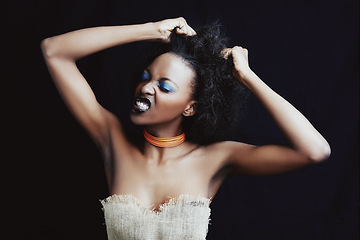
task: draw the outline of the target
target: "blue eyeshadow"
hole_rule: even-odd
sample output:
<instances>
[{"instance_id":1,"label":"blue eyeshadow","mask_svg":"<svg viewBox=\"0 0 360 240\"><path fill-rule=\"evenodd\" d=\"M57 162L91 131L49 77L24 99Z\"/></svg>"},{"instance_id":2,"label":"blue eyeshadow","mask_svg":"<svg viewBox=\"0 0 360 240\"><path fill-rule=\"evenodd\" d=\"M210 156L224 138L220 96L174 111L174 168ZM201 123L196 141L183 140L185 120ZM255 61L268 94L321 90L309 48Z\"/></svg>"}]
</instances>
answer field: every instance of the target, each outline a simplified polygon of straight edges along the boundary
<instances>
[{"instance_id":1,"label":"blue eyeshadow","mask_svg":"<svg viewBox=\"0 0 360 240\"><path fill-rule=\"evenodd\" d=\"M142 81L148 81L150 78L150 76L147 70L145 70L142 75L141 78Z\"/></svg>"},{"instance_id":2,"label":"blue eyeshadow","mask_svg":"<svg viewBox=\"0 0 360 240\"><path fill-rule=\"evenodd\" d=\"M169 84L164 81L160 81L162 82L159 82L159 86L160 90L167 92L173 92L175 89Z\"/></svg>"}]
</instances>

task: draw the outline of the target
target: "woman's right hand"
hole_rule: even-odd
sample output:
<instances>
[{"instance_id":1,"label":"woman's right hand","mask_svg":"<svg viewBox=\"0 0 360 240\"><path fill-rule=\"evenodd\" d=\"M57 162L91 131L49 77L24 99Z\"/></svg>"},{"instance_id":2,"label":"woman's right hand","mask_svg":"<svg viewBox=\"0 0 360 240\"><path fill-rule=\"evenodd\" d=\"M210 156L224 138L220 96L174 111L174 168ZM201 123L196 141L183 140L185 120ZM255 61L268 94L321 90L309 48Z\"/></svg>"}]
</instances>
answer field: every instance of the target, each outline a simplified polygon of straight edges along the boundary
<instances>
[{"instance_id":1,"label":"woman's right hand","mask_svg":"<svg viewBox=\"0 0 360 240\"><path fill-rule=\"evenodd\" d=\"M179 18L163 20L155 23L160 34L160 38L162 41L169 42L169 38L171 33L175 28L178 34L184 34L190 36L196 35L196 32L188 25L186 21L183 17L179 17Z\"/></svg>"}]
</instances>

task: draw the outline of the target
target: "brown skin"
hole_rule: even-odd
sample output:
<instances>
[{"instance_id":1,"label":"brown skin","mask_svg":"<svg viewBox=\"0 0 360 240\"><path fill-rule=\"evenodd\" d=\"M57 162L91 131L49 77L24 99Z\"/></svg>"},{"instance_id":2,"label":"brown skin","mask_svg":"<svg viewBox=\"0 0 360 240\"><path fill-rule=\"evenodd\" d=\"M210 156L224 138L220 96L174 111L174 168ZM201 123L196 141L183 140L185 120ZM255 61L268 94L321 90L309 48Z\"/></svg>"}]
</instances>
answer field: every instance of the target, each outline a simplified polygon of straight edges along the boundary
<instances>
[{"instance_id":1,"label":"brown skin","mask_svg":"<svg viewBox=\"0 0 360 240\"><path fill-rule=\"evenodd\" d=\"M147 68L150 73L152 79L148 82L143 82L138 85L135 92L135 96L147 97L151 102L151 107L147 112L140 114L131 113L131 119L135 124L144 125L152 125L147 129L151 132L155 131L162 137L170 137L181 133L181 130L176 132L172 132L173 129L178 129L184 116L188 116L195 113L194 108L195 101L191 99L192 87L191 87L195 77L195 74L189 66L185 64L183 59L171 53L165 53L155 59L153 63ZM159 89L159 80L163 78L168 78L170 83L174 86L174 91L170 92L164 92ZM168 127L170 123L174 127Z\"/></svg>"},{"instance_id":2,"label":"brown skin","mask_svg":"<svg viewBox=\"0 0 360 240\"><path fill-rule=\"evenodd\" d=\"M238 47L224 50L224 58L231 54L234 60L234 76L255 95L268 111L289 141L292 147L287 147L275 145L255 146L237 142L222 142L202 147L186 142L174 148L158 148L146 142L143 151L132 145L124 135L120 121L110 112L102 107L97 101L91 89L75 64L77 59L107 48L130 42L144 40L159 40L168 41L171 32L176 26L178 33L190 35L196 34L183 18L176 18L153 23L127 26L101 27L84 29L46 39L42 43L42 48L48 68L54 82L65 102L74 115L87 131L103 153L106 173L111 194L131 194L138 198L144 205L157 207L171 197L187 194L206 197L214 197L223 180L230 174L270 175L295 170L326 159L330 153L330 148L327 142L299 111L265 84L250 68L248 62L248 50ZM194 78L194 72L180 57L167 53L157 58L149 67L152 74L151 80L138 86L136 94L149 98L152 102L151 110L140 115L131 115L132 120L136 123L145 125L149 132L158 137L170 137L179 134L182 119L195 113L194 102L191 98L191 84ZM175 92L165 93L159 90L157 83L164 76L176 82L177 88Z\"/></svg>"}]
</instances>

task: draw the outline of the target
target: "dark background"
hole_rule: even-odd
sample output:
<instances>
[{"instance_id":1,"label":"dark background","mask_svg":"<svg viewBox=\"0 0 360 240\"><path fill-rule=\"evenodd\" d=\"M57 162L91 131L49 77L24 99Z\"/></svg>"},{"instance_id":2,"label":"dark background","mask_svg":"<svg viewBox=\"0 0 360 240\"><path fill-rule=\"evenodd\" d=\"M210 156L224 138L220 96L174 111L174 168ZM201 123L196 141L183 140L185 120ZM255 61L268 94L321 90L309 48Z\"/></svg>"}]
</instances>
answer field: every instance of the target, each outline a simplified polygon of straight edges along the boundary
<instances>
[{"instance_id":1,"label":"dark background","mask_svg":"<svg viewBox=\"0 0 360 240\"><path fill-rule=\"evenodd\" d=\"M219 18L226 29L232 45L240 45L249 49L250 66L266 83L300 110L326 138L332 147L332 155L326 162L300 170L276 176L262 177L234 177L227 180L213 200L211 222L208 239L275 240L352 240L358 239L358 211L359 91L359 4L356 0L278 1L257 0L249 1L215 1L195 0L158 2L152 1L78 0L74 1L1 1L2 81L2 118L3 135L1 169L2 174L1 189L3 228L0 239L107 239L100 199L105 198L108 194L101 156L86 133L70 114L64 105L52 82L42 59L39 45L43 38L90 26L132 24L183 16L195 28ZM126 80L130 78L132 68L142 50L142 44L130 44L95 54L79 62L79 67L92 86L100 102L124 119L130 94ZM287 143L265 110L254 97L250 96L245 117L238 121L238 140L254 144Z\"/></svg>"}]
</instances>

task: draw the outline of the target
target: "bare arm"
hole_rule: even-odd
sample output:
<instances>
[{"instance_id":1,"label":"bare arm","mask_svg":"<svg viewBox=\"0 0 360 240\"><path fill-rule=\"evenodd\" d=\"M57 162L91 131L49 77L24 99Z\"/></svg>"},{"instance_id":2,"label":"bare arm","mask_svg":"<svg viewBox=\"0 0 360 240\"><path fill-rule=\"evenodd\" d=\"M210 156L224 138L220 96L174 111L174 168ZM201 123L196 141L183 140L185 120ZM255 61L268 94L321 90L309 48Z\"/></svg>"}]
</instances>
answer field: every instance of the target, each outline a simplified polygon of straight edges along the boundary
<instances>
[{"instance_id":1,"label":"bare arm","mask_svg":"<svg viewBox=\"0 0 360 240\"><path fill-rule=\"evenodd\" d=\"M109 128L111 125L111 120L115 121L115 118L98 103L94 94L87 82L76 66L76 60L80 58L107 48L124 43L137 40L141 40L141 35L145 39L151 35L151 25L140 25L136 26L100 27L80 30L49 38L43 40L41 45L46 63L52 78L64 101L73 114L89 133L96 143L103 147L108 142L109 136Z\"/></svg>"},{"instance_id":2,"label":"bare arm","mask_svg":"<svg viewBox=\"0 0 360 240\"><path fill-rule=\"evenodd\" d=\"M177 26L179 33L188 34L194 34L192 29L188 26L183 18L177 18L154 23L150 23L126 26L119 26L97 27L78 30L57 36L48 38L42 41L41 45L44 57L50 73L54 82L65 102L73 114L89 133L96 143L103 145L108 143L110 128L115 127L121 128L119 123L115 117L98 103L93 92L76 65L76 60L96 52L112 47L130 42L146 40L167 40L172 30ZM128 142L124 139L124 143Z\"/></svg>"},{"instance_id":3,"label":"bare arm","mask_svg":"<svg viewBox=\"0 0 360 240\"><path fill-rule=\"evenodd\" d=\"M247 57L248 53L247 50L240 47L234 47L225 54L232 54L234 63L234 76L255 95L268 111L281 130L290 142L292 148L276 145L262 146L258 147L242 144L229 144L229 149L232 154L229 161L237 165L246 172L264 174L269 174L287 171L305 166L311 163L319 162L329 157L330 153L330 146L324 138L299 111L283 98L267 86L249 67Z\"/></svg>"},{"instance_id":4,"label":"bare arm","mask_svg":"<svg viewBox=\"0 0 360 240\"><path fill-rule=\"evenodd\" d=\"M96 52L112 47L126 43L147 40L160 40L167 41L172 29L177 28L177 32L181 34L194 35L195 31L189 26L188 26L184 18L177 18L175 19L169 19L158 22L123 26L112 26L98 27L83 29L67 33L57 36L45 39L42 43L42 48L46 59L53 57L69 59L73 61Z\"/></svg>"},{"instance_id":5,"label":"bare arm","mask_svg":"<svg viewBox=\"0 0 360 240\"><path fill-rule=\"evenodd\" d=\"M108 48L127 43L137 41L155 39L161 37L157 33L155 24L151 23L134 25L124 26L114 26L96 27L78 30L43 40L42 45L43 52L46 59L53 58L65 58L73 61L91 54Z\"/></svg>"}]
</instances>

